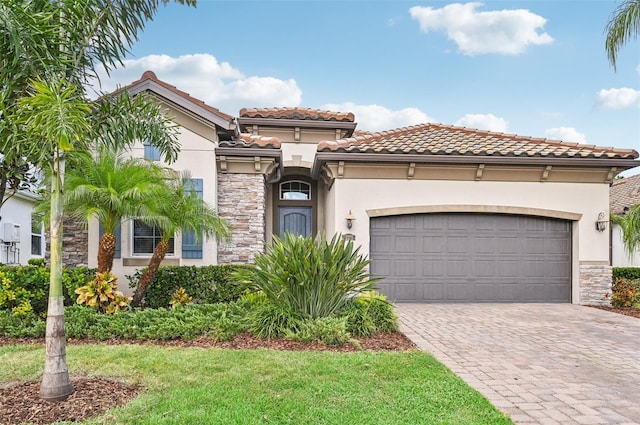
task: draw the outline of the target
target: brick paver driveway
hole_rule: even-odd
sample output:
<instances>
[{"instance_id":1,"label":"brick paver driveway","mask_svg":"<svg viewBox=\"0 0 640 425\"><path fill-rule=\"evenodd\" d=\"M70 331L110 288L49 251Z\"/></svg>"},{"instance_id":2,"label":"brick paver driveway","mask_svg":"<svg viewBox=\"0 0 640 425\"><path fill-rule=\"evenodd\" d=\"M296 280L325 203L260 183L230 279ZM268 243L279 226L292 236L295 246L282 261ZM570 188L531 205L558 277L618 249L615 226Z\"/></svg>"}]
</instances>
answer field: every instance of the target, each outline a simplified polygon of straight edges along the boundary
<instances>
[{"instance_id":1,"label":"brick paver driveway","mask_svg":"<svg viewBox=\"0 0 640 425\"><path fill-rule=\"evenodd\" d=\"M397 309L400 316L401 330L422 349L432 354L519 424L640 424L640 319L620 315L587 307L567 304L398 304Z\"/></svg>"}]
</instances>

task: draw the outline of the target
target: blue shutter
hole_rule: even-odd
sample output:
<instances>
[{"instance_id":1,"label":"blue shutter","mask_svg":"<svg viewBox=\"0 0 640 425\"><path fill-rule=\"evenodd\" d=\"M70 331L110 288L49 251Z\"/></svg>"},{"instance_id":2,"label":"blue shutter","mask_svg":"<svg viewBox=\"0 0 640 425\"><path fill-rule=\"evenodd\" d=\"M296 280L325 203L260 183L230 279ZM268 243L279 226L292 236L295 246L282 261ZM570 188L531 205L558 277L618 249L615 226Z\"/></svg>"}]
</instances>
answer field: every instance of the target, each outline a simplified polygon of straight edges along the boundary
<instances>
[{"instance_id":1,"label":"blue shutter","mask_svg":"<svg viewBox=\"0 0 640 425\"><path fill-rule=\"evenodd\" d=\"M159 161L160 159L160 149L156 146L152 145L148 142L145 141L143 144L144 146L144 158L154 161Z\"/></svg>"},{"instance_id":2,"label":"blue shutter","mask_svg":"<svg viewBox=\"0 0 640 425\"><path fill-rule=\"evenodd\" d=\"M187 259L203 259L203 240L202 235L197 238L195 232L186 230L182 234L182 258ZM190 191L196 194L201 200L203 197L203 179L190 179L189 184Z\"/></svg>"},{"instance_id":3,"label":"blue shutter","mask_svg":"<svg viewBox=\"0 0 640 425\"><path fill-rule=\"evenodd\" d=\"M115 230L114 235L116 239L115 253L114 258L121 258L121 227L122 226L118 225ZM103 226L101 222L99 225L99 238L101 238L104 232Z\"/></svg>"}]
</instances>

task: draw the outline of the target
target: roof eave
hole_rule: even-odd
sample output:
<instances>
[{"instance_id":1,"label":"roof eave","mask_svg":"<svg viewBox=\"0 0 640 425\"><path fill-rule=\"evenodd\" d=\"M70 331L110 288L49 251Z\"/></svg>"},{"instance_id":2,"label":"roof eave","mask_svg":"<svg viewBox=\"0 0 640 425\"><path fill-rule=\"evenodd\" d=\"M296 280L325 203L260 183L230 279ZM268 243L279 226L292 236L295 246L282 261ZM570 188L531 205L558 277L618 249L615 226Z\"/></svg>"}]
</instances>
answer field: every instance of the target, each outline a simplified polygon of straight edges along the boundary
<instances>
[{"instance_id":1,"label":"roof eave","mask_svg":"<svg viewBox=\"0 0 640 425\"><path fill-rule=\"evenodd\" d=\"M402 154L360 153L336 152L317 152L315 158L311 173L313 178L319 178L323 165L329 161L368 162L404 163L408 162L442 164L486 164L509 165L530 165L535 166L550 165L583 167L587 168L604 167L608 168L615 167L621 172L636 167L640 166L640 160L620 158L587 158L565 157L536 157L496 156L436 155Z\"/></svg>"},{"instance_id":2,"label":"roof eave","mask_svg":"<svg viewBox=\"0 0 640 425\"><path fill-rule=\"evenodd\" d=\"M235 129L235 123L233 119L227 120L199 105L186 99L182 96L172 91L152 80L147 79L129 86L125 89L133 96L146 91L151 92L189 111L205 119L223 129L230 131Z\"/></svg>"}]
</instances>

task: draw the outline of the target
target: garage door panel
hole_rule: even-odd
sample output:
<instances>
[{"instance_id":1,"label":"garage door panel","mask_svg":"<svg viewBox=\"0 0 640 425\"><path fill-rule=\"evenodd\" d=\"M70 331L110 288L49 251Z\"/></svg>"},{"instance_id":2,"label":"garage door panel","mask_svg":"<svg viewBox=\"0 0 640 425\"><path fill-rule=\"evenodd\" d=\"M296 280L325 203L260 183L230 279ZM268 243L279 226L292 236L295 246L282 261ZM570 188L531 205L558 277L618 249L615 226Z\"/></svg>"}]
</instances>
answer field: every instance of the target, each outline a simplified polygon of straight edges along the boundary
<instances>
[{"instance_id":1,"label":"garage door panel","mask_svg":"<svg viewBox=\"0 0 640 425\"><path fill-rule=\"evenodd\" d=\"M449 213L445 214L420 214L404 216L371 218L371 269L373 274L386 277L380 288L392 301L465 302L570 302L571 260L571 222L548 218L494 214Z\"/></svg>"},{"instance_id":2,"label":"garage door panel","mask_svg":"<svg viewBox=\"0 0 640 425\"><path fill-rule=\"evenodd\" d=\"M416 253L416 236L396 236L394 239L394 248L397 253Z\"/></svg>"},{"instance_id":3,"label":"garage door panel","mask_svg":"<svg viewBox=\"0 0 640 425\"><path fill-rule=\"evenodd\" d=\"M417 277L416 270L416 260L410 259L412 260L396 260L394 266L395 264L395 276L401 276L405 277L406 276Z\"/></svg>"}]
</instances>

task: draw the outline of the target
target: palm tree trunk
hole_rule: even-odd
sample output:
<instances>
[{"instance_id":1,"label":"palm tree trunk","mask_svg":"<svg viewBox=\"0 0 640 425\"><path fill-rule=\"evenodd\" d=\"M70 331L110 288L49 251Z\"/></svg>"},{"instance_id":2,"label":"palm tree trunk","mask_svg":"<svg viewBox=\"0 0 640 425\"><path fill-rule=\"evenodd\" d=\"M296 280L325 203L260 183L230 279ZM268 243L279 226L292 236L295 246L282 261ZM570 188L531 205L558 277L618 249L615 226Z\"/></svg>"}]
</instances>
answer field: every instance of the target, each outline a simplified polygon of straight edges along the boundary
<instances>
[{"instance_id":1,"label":"palm tree trunk","mask_svg":"<svg viewBox=\"0 0 640 425\"><path fill-rule=\"evenodd\" d=\"M161 240L156 247L144 274L139 281L131 303L132 307L139 307L150 283L155 276L163 259L164 259L169 249L169 241Z\"/></svg>"},{"instance_id":2,"label":"palm tree trunk","mask_svg":"<svg viewBox=\"0 0 640 425\"><path fill-rule=\"evenodd\" d=\"M113 264L113 259L115 254L116 248L116 238L114 234L105 232L100 239L99 243L98 260L98 273L111 272Z\"/></svg>"},{"instance_id":3,"label":"palm tree trunk","mask_svg":"<svg viewBox=\"0 0 640 425\"><path fill-rule=\"evenodd\" d=\"M64 159L61 158L61 154L56 150L54 161L54 173L52 179L51 212L50 247L51 253L50 284L45 338L46 348L45 367L40 389L40 397L49 401L59 401L64 400L75 391L70 381L66 361L66 339L62 282L62 220L63 216L62 201L62 188L64 169Z\"/></svg>"}]
</instances>

